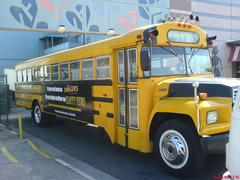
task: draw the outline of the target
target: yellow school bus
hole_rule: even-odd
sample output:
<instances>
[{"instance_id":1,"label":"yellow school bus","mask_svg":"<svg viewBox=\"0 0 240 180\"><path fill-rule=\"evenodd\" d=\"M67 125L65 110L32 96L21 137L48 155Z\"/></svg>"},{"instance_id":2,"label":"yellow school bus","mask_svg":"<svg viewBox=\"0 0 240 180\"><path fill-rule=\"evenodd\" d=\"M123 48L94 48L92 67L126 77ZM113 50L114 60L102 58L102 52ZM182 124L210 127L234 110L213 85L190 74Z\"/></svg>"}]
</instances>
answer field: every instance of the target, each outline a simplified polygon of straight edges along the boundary
<instances>
[{"instance_id":1,"label":"yellow school bus","mask_svg":"<svg viewBox=\"0 0 240 180\"><path fill-rule=\"evenodd\" d=\"M223 150L228 137L228 133L230 125L230 116L234 99L239 82L232 79L214 78L212 67L211 54L209 43L213 38L208 36L205 31L190 22L171 21L138 28L125 34L90 44L62 51L26 61L16 65L17 82L16 87L16 104L32 110L32 116L37 125L41 126L46 125L47 121L56 116L104 128L112 143L116 144L145 153L155 152L160 164L167 172L177 175L187 175L198 172L202 168L207 153L217 153Z\"/></svg>"}]
</instances>

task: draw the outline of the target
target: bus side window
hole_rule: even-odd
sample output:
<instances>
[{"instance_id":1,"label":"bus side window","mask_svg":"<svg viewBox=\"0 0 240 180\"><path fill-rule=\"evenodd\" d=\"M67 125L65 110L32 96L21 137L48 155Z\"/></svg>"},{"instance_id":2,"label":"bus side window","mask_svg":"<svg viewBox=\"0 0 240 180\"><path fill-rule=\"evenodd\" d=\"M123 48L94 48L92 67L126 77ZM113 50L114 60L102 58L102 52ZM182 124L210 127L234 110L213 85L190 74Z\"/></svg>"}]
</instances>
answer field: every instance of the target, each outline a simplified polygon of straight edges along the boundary
<instances>
[{"instance_id":1,"label":"bus side window","mask_svg":"<svg viewBox=\"0 0 240 180\"><path fill-rule=\"evenodd\" d=\"M39 81L44 81L44 70L43 66L41 66L37 68L38 78Z\"/></svg>"},{"instance_id":2,"label":"bus side window","mask_svg":"<svg viewBox=\"0 0 240 180\"><path fill-rule=\"evenodd\" d=\"M97 63L97 68L96 66L97 72L97 79L109 79L110 77L110 60L109 56L105 56L101 57L97 57L96 59Z\"/></svg>"},{"instance_id":3,"label":"bus side window","mask_svg":"<svg viewBox=\"0 0 240 180\"><path fill-rule=\"evenodd\" d=\"M131 83L133 83L137 82L137 73L136 58L136 50L134 47L133 49L129 49L127 50L128 62L128 81Z\"/></svg>"},{"instance_id":4,"label":"bus side window","mask_svg":"<svg viewBox=\"0 0 240 180\"><path fill-rule=\"evenodd\" d=\"M80 62L78 61L74 62L73 61L70 65L70 72L71 80L80 80Z\"/></svg>"},{"instance_id":5,"label":"bus side window","mask_svg":"<svg viewBox=\"0 0 240 180\"><path fill-rule=\"evenodd\" d=\"M32 80L32 70L31 69L27 69L27 82L31 82Z\"/></svg>"},{"instance_id":6,"label":"bus side window","mask_svg":"<svg viewBox=\"0 0 240 180\"><path fill-rule=\"evenodd\" d=\"M23 79L22 77L23 82L27 82L27 70L25 68L22 72L22 73Z\"/></svg>"},{"instance_id":7,"label":"bus side window","mask_svg":"<svg viewBox=\"0 0 240 180\"><path fill-rule=\"evenodd\" d=\"M93 80L94 78L94 74L93 63L93 59L86 59L82 61L82 79L85 80Z\"/></svg>"},{"instance_id":8,"label":"bus side window","mask_svg":"<svg viewBox=\"0 0 240 180\"><path fill-rule=\"evenodd\" d=\"M17 71L17 82L22 82L22 70L18 70L20 71Z\"/></svg>"},{"instance_id":9,"label":"bus side window","mask_svg":"<svg viewBox=\"0 0 240 180\"><path fill-rule=\"evenodd\" d=\"M46 65L48 66L44 66L44 77L45 81L50 81L51 77L50 76L50 65Z\"/></svg>"},{"instance_id":10,"label":"bus side window","mask_svg":"<svg viewBox=\"0 0 240 180\"><path fill-rule=\"evenodd\" d=\"M61 75L61 80L64 81L68 80L68 64L62 64L60 65Z\"/></svg>"},{"instance_id":11,"label":"bus side window","mask_svg":"<svg viewBox=\"0 0 240 180\"><path fill-rule=\"evenodd\" d=\"M118 52L118 82L120 83L124 83L125 81L125 76L124 69L125 65L124 52L123 50L122 50Z\"/></svg>"},{"instance_id":12,"label":"bus side window","mask_svg":"<svg viewBox=\"0 0 240 180\"><path fill-rule=\"evenodd\" d=\"M36 81L35 82L38 80L37 76L38 78L37 73L37 69L36 68L32 68L32 81Z\"/></svg>"},{"instance_id":13,"label":"bus side window","mask_svg":"<svg viewBox=\"0 0 240 180\"><path fill-rule=\"evenodd\" d=\"M52 65L52 80L55 81L59 80L59 68L58 64L54 64L56 65Z\"/></svg>"}]
</instances>

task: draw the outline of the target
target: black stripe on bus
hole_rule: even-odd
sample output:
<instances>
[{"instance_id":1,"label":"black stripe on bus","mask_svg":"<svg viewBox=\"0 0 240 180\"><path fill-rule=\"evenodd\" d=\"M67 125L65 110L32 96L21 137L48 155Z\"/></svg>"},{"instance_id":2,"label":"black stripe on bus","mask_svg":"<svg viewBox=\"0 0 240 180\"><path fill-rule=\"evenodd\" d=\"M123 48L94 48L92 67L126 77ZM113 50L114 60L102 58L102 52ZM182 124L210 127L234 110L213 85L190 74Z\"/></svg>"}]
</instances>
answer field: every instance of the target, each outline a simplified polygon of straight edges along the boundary
<instances>
[{"instance_id":1,"label":"black stripe on bus","mask_svg":"<svg viewBox=\"0 0 240 180\"><path fill-rule=\"evenodd\" d=\"M92 84L96 86L112 86L113 84L111 80L93 80Z\"/></svg>"},{"instance_id":2,"label":"black stripe on bus","mask_svg":"<svg viewBox=\"0 0 240 180\"><path fill-rule=\"evenodd\" d=\"M112 103L113 101L113 99L111 98L95 97L93 97L92 100L94 101L105 102Z\"/></svg>"},{"instance_id":3,"label":"black stripe on bus","mask_svg":"<svg viewBox=\"0 0 240 180\"><path fill-rule=\"evenodd\" d=\"M113 84L114 83L110 80L80 80L78 81L82 81L88 84L96 86L112 86ZM46 81L42 82L17 82L16 85L37 85L50 84L56 82L72 82L70 81Z\"/></svg>"},{"instance_id":4,"label":"black stripe on bus","mask_svg":"<svg viewBox=\"0 0 240 180\"><path fill-rule=\"evenodd\" d=\"M114 118L114 114L113 113L109 113L109 112L105 115L110 118Z\"/></svg>"},{"instance_id":5,"label":"black stripe on bus","mask_svg":"<svg viewBox=\"0 0 240 180\"><path fill-rule=\"evenodd\" d=\"M93 114L95 115L99 115L101 113L97 110L93 110Z\"/></svg>"},{"instance_id":6,"label":"black stripe on bus","mask_svg":"<svg viewBox=\"0 0 240 180\"><path fill-rule=\"evenodd\" d=\"M200 93L203 92L208 94L208 97L232 97L232 88L222 84L216 84L202 83L200 82L197 90L199 94ZM169 87L168 97L194 97L194 90L192 86L192 83L171 83Z\"/></svg>"}]
</instances>

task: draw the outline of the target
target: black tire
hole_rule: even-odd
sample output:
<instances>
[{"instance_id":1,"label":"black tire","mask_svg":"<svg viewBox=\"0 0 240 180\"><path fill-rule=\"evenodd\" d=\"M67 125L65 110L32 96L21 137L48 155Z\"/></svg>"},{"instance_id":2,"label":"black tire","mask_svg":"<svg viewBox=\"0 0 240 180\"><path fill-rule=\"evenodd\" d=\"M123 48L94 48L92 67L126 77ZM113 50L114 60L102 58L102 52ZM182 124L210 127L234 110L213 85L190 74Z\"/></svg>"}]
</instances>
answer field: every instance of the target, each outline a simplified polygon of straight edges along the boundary
<instances>
[{"instance_id":1,"label":"black tire","mask_svg":"<svg viewBox=\"0 0 240 180\"><path fill-rule=\"evenodd\" d=\"M37 126L42 127L46 126L47 124L46 120L46 116L45 113L42 112L40 107L38 103L35 103L33 106L32 115L33 119Z\"/></svg>"},{"instance_id":2,"label":"black tire","mask_svg":"<svg viewBox=\"0 0 240 180\"><path fill-rule=\"evenodd\" d=\"M154 141L154 150L159 160L161 167L170 174L184 177L188 177L193 175L199 173L203 166L206 158L206 154L202 150L200 143L200 139L195 129L188 123L183 119L171 119L161 124L157 131ZM179 152L180 153L176 153L178 148Z\"/></svg>"}]
</instances>

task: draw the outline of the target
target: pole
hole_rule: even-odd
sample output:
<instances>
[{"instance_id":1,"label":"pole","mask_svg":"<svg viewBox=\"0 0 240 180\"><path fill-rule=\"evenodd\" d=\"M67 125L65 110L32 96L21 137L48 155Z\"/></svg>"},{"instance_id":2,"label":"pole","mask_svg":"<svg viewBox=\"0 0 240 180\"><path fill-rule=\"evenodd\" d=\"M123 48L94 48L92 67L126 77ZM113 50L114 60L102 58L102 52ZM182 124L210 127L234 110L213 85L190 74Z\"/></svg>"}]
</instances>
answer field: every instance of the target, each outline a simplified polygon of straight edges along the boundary
<instances>
[{"instance_id":1,"label":"pole","mask_svg":"<svg viewBox=\"0 0 240 180\"><path fill-rule=\"evenodd\" d=\"M23 136L22 127L22 113L20 113L18 117L19 129L19 137L21 143L22 141Z\"/></svg>"},{"instance_id":2,"label":"pole","mask_svg":"<svg viewBox=\"0 0 240 180\"><path fill-rule=\"evenodd\" d=\"M197 112L197 129L199 134L200 132L200 126L201 128L200 119L200 110L198 102L198 99L197 90L199 86L199 83L197 82L193 82L192 87L193 85L194 91L194 102Z\"/></svg>"}]
</instances>

